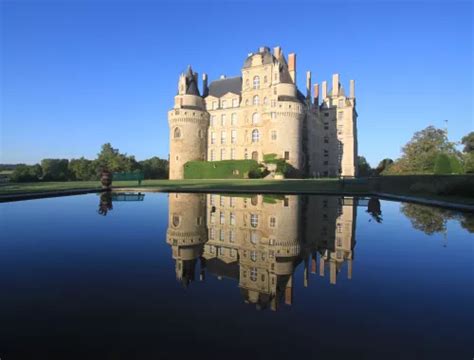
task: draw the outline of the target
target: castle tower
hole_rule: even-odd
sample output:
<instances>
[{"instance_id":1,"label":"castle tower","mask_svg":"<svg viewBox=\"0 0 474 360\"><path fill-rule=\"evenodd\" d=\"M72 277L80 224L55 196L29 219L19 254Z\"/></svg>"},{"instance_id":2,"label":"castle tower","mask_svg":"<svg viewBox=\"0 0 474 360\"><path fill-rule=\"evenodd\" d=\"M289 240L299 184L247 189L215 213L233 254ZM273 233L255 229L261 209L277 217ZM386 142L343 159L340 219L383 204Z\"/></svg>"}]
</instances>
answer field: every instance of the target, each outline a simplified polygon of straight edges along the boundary
<instances>
[{"instance_id":1,"label":"castle tower","mask_svg":"<svg viewBox=\"0 0 474 360\"><path fill-rule=\"evenodd\" d=\"M192 281L194 281L197 262L203 252L204 243L207 241L206 212L205 194L186 194L176 193L174 194L169 194L169 222L167 232L167 242L172 248L172 254L173 258L176 262L176 277L186 286Z\"/></svg>"},{"instance_id":2,"label":"castle tower","mask_svg":"<svg viewBox=\"0 0 474 360\"><path fill-rule=\"evenodd\" d=\"M185 74L181 74L178 85L178 93L175 97L175 101L173 109L168 112L168 120L170 131L170 167L169 179L184 179L184 164L189 161L198 160L206 160L207 144L207 129L209 125L209 115L205 108L205 105L198 88L198 78L197 73L193 72L190 66Z\"/></svg>"}]
</instances>

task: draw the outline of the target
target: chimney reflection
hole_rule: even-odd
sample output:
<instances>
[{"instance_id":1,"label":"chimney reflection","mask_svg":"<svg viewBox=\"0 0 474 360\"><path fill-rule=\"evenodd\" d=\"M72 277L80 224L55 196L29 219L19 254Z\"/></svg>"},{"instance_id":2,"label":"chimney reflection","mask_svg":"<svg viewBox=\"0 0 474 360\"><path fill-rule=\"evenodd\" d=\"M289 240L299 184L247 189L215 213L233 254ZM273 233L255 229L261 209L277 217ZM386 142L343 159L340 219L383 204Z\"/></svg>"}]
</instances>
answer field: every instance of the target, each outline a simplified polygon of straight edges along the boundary
<instances>
[{"instance_id":1,"label":"chimney reflection","mask_svg":"<svg viewBox=\"0 0 474 360\"><path fill-rule=\"evenodd\" d=\"M291 305L293 301L293 283L295 270L300 263L303 268L303 286L308 287L313 280L309 274L318 274L323 278L328 274L330 284L336 284L337 277L343 266L347 262L347 278L352 278L352 263L355 240L356 200L351 197L340 197L276 195L169 194L169 224L167 234L167 243L172 247L172 254L176 267L176 278L186 287L198 276L202 282L210 273L220 279L233 279L238 283L244 302L253 304L259 309L269 308L276 311L281 304Z\"/></svg>"}]
</instances>

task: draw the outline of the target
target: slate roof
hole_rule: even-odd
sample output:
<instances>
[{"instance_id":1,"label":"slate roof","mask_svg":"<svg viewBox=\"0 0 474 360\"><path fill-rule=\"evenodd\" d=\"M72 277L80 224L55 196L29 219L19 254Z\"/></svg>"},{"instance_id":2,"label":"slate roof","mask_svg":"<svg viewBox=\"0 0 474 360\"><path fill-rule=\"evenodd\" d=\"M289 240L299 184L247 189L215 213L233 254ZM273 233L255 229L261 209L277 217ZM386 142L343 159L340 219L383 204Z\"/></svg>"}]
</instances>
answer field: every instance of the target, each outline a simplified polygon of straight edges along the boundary
<instances>
[{"instance_id":1,"label":"slate roof","mask_svg":"<svg viewBox=\"0 0 474 360\"><path fill-rule=\"evenodd\" d=\"M200 96L200 95L197 83L193 72L190 65L188 67L187 71L185 75L186 81L186 94Z\"/></svg>"},{"instance_id":2,"label":"slate roof","mask_svg":"<svg viewBox=\"0 0 474 360\"><path fill-rule=\"evenodd\" d=\"M233 78L220 79L212 82L209 86L209 95L219 98L229 92L240 95L242 88L242 77L231 77Z\"/></svg>"},{"instance_id":3,"label":"slate roof","mask_svg":"<svg viewBox=\"0 0 474 360\"><path fill-rule=\"evenodd\" d=\"M257 54L261 54L263 57L263 63L264 65L273 63L275 59L275 58L270 51L271 50L267 47L263 47L256 53L250 54L246 59L244 63L243 68L247 68L251 66L252 61L251 60L252 57Z\"/></svg>"}]
</instances>

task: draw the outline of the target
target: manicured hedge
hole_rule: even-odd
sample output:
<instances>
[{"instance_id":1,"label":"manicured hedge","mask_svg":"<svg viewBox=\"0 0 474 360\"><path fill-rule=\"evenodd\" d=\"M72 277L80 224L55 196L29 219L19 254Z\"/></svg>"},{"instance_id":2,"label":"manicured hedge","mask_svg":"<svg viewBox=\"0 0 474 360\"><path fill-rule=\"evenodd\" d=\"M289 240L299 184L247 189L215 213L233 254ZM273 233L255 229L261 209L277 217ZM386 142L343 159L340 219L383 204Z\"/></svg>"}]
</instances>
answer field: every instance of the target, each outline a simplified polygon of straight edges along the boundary
<instances>
[{"instance_id":1,"label":"manicured hedge","mask_svg":"<svg viewBox=\"0 0 474 360\"><path fill-rule=\"evenodd\" d=\"M187 162L184 166L184 179L231 179L248 178L248 173L254 171L258 171L258 163L254 160L225 160L221 161L193 161Z\"/></svg>"}]
</instances>

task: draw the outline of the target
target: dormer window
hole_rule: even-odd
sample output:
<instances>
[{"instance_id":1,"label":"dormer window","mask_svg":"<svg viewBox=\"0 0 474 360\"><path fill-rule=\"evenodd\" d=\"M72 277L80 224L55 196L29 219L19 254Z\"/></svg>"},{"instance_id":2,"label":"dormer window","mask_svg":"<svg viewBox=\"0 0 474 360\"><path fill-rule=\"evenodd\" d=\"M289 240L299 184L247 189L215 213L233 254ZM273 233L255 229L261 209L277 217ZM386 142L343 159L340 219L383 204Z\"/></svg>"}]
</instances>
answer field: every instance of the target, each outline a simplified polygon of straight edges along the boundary
<instances>
[{"instance_id":1,"label":"dormer window","mask_svg":"<svg viewBox=\"0 0 474 360\"><path fill-rule=\"evenodd\" d=\"M232 100L232 107L238 107L238 99L236 98Z\"/></svg>"}]
</instances>

